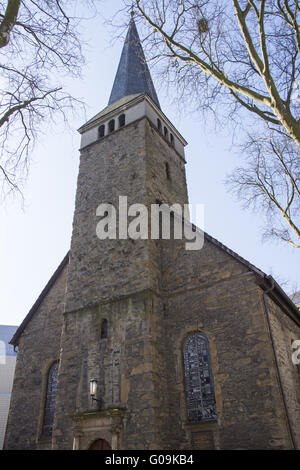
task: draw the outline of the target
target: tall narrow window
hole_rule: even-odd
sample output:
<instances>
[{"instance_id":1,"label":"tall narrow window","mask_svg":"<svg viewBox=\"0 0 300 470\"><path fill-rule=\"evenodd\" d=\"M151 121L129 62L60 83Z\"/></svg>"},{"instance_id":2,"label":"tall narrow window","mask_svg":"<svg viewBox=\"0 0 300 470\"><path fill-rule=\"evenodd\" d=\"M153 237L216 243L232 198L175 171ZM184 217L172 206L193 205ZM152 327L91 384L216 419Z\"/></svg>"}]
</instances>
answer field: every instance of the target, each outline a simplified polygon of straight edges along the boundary
<instances>
[{"instance_id":1,"label":"tall narrow window","mask_svg":"<svg viewBox=\"0 0 300 470\"><path fill-rule=\"evenodd\" d=\"M170 141L172 146L174 146L175 145L174 138L173 134L170 134Z\"/></svg>"},{"instance_id":2,"label":"tall narrow window","mask_svg":"<svg viewBox=\"0 0 300 470\"><path fill-rule=\"evenodd\" d=\"M102 125L98 128L98 137L99 139L104 137L105 135L105 127L106 126Z\"/></svg>"},{"instance_id":3,"label":"tall narrow window","mask_svg":"<svg viewBox=\"0 0 300 470\"><path fill-rule=\"evenodd\" d=\"M48 373L47 388L45 405L43 426L42 435L46 437L51 437L52 435L54 417L56 397L58 374L59 363L57 360L50 368Z\"/></svg>"},{"instance_id":4,"label":"tall narrow window","mask_svg":"<svg viewBox=\"0 0 300 470\"><path fill-rule=\"evenodd\" d=\"M299 353L297 351L298 346L297 345L295 342L294 338L292 341L291 339L291 346L293 353L293 357L295 353L298 359L298 356ZM300 363L296 364L298 363L293 362L295 366L297 374L297 377L300 384Z\"/></svg>"},{"instance_id":5,"label":"tall narrow window","mask_svg":"<svg viewBox=\"0 0 300 470\"><path fill-rule=\"evenodd\" d=\"M188 421L192 422L211 421L217 420L217 414L213 380L208 339L204 334L197 332L188 336L183 345L184 372L185 378L186 402L187 409Z\"/></svg>"},{"instance_id":6,"label":"tall narrow window","mask_svg":"<svg viewBox=\"0 0 300 470\"><path fill-rule=\"evenodd\" d=\"M125 114L121 114L118 119L119 123L119 128L125 126Z\"/></svg>"},{"instance_id":7,"label":"tall narrow window","mask_svg":"<svg viewBox=\"0 0 300 470\"><path fill-rule=\"evenodd\" d=\"M115 120L110 120L108 124L109 130L110 133L114 131L115 129Z\"/></svg>"},{"instance_id":8,"label":"tall narrow window","mask_svg":"<svg viewBox=\"0 0 300 470\"><path fill-rule=\"evenodd\" d=\"M164 127L164 135L167 140L168 138L168 131L167 127Z\"/></svg>"},{"instance_id":9,"label":"tall narrow window","mask_svg":"<svg viewBox=\"0 0 300 470\"><path fill-rule=\"evenodd\" d=\"M106 319L105 318L102 322L101 326L101 330L100 337L102 339L107 338L108 328L108 323Z\"/></svg>"},{"instance_id":10,"label":"tall narrow window","mask_svg":"<svg viewBox=\"0 0 300 470\"><path fill-rule=\"evenodd\" d=\"M159 131L160 133L162 129L162 125L160 119L157 119L157 127Z\"/></svg>"}]
</instances>

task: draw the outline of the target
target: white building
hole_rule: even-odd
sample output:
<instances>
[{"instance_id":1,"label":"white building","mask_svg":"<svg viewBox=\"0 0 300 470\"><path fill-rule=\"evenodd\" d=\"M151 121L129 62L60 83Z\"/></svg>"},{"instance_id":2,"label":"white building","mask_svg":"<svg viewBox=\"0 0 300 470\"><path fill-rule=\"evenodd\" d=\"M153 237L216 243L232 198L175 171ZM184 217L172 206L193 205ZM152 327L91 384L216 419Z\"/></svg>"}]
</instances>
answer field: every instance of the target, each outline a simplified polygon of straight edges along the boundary
<instances>
[{"instance_id":1,"label":"white building","mask_svg":"<svg viewBox=\"0 0 300 470\"><path fill-rule=\"evenodd\" d=\"M0 325L0 449L3 449L3 444L9 408L11 393L13 382L15 367L17 353L14 350L13 346L8 343L10 341L17 329L17 326Z\"/></svg>"}]
</instances>

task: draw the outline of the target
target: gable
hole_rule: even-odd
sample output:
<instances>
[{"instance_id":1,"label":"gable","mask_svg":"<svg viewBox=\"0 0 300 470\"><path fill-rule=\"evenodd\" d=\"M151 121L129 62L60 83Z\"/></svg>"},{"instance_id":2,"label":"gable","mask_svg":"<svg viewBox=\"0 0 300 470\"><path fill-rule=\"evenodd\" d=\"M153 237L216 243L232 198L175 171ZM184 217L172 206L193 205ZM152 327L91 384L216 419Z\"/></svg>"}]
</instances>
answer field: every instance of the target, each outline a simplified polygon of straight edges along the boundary
<instances>
[{"instance_id":1,"label":"gable","mask_svg":"<svg viewBox=\"0 0 300 470\"><path fill-rule=\"evenodd\" d=\"M45 301L47 296L57 287L60 291L62 290L58 288L61 287L65 290L66 276L61 276L68 266L69 258L69 252L67 254L43 290L31 309L19 327L10 341L10 344L17 346L19 341L20 337L27 326L32 320L36 314L42 306ZM63 284L63 286L58 286L58 284ZM57 298L57 302L62 299Z\"/></svg>"},{"instance_id":2,"label":"gable","mask_svg":"<svg viewBox=\"0 0 300 470\"><path fill-rule=\"evenodd\" d=\"M188 284L190 288L202 285L211 285L217 282L228 279L233 276L237 276L248 272L254 274L256 282L260 288L267 293L277 305L280 305L284 312L290 316L300 325L300 313L297 307L293 302L273 278L272 276L266 274L255 266L208 234L204 231L204 245L201 250L189 251L185 250L184 245L184 241L178 240L173 240L169 243L164 242L163 247L163 255L164 283L165 288L173 289L182 287Z\"/></svg>"}]
</instances>

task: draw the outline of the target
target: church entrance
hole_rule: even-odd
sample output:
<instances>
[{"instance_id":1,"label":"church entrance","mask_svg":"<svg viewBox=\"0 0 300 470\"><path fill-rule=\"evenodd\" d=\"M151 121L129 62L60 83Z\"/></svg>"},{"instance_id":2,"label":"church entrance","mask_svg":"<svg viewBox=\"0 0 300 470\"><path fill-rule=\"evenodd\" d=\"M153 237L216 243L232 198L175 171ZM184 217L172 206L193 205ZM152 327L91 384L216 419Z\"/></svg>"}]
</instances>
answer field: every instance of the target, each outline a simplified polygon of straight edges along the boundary
<instances>
[{"instance_id":1,"label":"church entrance","mask_svg":"<svg viewBox=\"0 0 300 470\"><path fill-rule=\"evenodd\" d=\"M95 441L90 445L90 446L88 450L111 450L111 447L107 441L103 439L99 439Z\"/></svg>"}]
</instances>

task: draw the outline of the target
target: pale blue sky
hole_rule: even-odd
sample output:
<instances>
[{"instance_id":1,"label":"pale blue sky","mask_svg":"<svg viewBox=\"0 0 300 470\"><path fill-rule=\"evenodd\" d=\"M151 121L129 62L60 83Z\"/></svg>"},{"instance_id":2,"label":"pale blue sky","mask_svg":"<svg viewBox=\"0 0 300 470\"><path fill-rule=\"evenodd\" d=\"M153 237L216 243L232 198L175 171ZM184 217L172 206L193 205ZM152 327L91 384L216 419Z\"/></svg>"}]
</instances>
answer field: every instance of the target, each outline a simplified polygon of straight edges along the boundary
<instances>
[{"instance_id":1,"label":"pale blue sky","mask_svg":"<svg viewBox=\"0 0 300 470\"><path fill-rule=\"evenodd\" d=\"M50 128L45 124L44 134L35 150L28 180L24 189L25 207L21 208L20 200L9 199L0 209L1 224L0 237L0 324L20 324L68 250L70 245L79 157L78 151L80 139L77 129L84 123L84 116L70 118L68 131L60 120ZM268 274L272 274L279 282L288 281L288 291L299 285L299 251L282 244L261 242L262 215L242 210L240 206L226 190L224 182L227 173L239 163L229 149L231 142L230 138L206 129L196 115L179 115L177 109L171 105L173 97L165 95L154 75L154 81L163 111L189 143L186 149L188 191L191 204L205 204L205 230L211 235ZM87 105L87 118L91 117L104 108L107 104L122 48L122 41L110 46L111 32L99 17L86 23L85 39L89 44L87 55L87 64L83 71L83 80L67 81L66 86L70 92L84 99ZM107 17L116 10L121 1L103 2L103 14Z\"/></svg>"}]
</instances>

